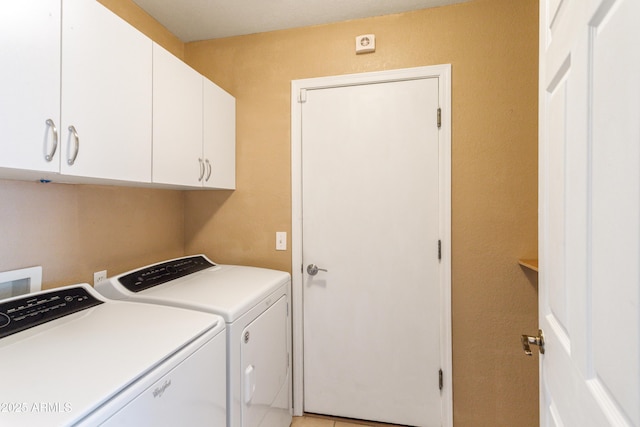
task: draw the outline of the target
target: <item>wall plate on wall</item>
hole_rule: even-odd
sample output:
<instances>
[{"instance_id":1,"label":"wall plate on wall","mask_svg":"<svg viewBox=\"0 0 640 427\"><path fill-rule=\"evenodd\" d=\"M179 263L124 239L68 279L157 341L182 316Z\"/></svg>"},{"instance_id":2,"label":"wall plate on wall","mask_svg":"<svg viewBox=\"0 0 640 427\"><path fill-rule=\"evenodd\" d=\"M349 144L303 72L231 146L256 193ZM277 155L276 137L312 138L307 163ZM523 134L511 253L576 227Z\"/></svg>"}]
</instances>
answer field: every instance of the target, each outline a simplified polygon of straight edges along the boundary
<instances>
[{"instance_id":1,"label":"wall plate on wall","mask_svg":"<svg viewBox=\"0 0 640 427\"><path fill-rule=\"evenodd\" d=\"M41 290L42 276L42 266L36 266L27 268L2 272L0 272L0 300Z\"/></svg>"},{"instance_id":2,"label":"wall plate on wall","mask_svg":"<svg viewBox=\"0 0 640 427\"><path fill-rule=\"evenodd\" d=\"M367 53L375 51L375 34L367 34L365 35L361 35L356 37L356 54Z\"/></svg>"}]
</instances>

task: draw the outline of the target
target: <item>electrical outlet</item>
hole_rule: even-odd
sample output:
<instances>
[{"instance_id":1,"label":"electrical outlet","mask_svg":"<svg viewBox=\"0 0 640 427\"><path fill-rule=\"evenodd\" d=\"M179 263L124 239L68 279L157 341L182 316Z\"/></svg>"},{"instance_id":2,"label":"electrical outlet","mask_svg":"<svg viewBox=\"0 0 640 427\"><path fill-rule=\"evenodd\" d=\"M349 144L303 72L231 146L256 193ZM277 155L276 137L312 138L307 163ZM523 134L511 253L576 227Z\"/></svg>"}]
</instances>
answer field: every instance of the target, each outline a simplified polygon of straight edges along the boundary
<instances>
[{"instance_id":1,"label":"electrical outlet","mask_svg":"<svg viewBox=\"0 0 640 427\"><path fill-rule=\"evenodd\" d=\"M107 270L102 270L104 271L94 272L94 287L107 279Z\"/></svg>"}]
</instances>

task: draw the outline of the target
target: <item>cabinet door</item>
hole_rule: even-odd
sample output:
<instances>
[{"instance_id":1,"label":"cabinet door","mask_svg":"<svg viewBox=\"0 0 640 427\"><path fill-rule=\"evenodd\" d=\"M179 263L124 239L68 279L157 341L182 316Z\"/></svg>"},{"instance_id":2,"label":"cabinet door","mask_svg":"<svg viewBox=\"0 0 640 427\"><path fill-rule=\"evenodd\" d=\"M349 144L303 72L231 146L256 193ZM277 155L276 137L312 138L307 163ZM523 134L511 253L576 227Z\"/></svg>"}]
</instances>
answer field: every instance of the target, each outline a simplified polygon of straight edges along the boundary
<instances>
[{"instance_id":1,"label":"cabinet door","mask_svg":"<svg viewBox=\"0 0 640 427\"><path fill-rule=\"evenodd\" d=\"M202 91L203 77L191 68L163 48L154 43L153 54L153 183L201 187L205 171L205 164L202 157Z\"/></svg>"},{"instance_id":2,"label":"cabinet door","mask_svg":"<svg viewBox=\"0 0 640 427\"><path fill-rule=\"evenodd\" d=\"M209 188L228 189L235 189L235 150L236 144L235 123L235 98L204 77L203 90L203 142L203 148L206 170L204 181L204 186Z\"/></svg>"},{"instance_id":3,"label":"cabinet door","mask_svg":"<svg viewBox=\"0 0 640 427\"><path fill-rule=\"evenodd\" d=\"M53 125L60 131L60 0L20 0L20 1L0 1L0 75L0 168L8 168L55 172L59 170L58 150L46 161L45 156L50 155L54 148L54 140ZM47 120L51 120L52 125L47 125Z\"/></svg>"},{"instance_id":4,"label":"cabinet door","mask_svg":"<svg viewBox=\"0 0 640 427\"><path fill-rule=\"evenodd\" d=\"M152 41L96 1L78 0L64 0L63 9L62 48L62 145L61 172L68 175L140 182L151 182L151 153ZM78 136L77 141L70 129L72 125Z\"/></svg>"}]
</instances>

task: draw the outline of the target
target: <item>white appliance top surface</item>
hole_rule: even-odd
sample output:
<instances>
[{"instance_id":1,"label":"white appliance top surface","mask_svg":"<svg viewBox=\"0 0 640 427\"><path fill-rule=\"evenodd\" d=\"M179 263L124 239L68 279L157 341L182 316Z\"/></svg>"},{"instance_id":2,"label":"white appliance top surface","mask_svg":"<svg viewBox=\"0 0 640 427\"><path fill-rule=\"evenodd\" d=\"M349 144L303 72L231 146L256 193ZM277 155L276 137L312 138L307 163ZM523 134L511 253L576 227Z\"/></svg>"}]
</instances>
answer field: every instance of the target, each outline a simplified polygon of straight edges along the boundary
<instances>
[{"instance_id":1,"label":"white appliance top surface","mask_svg":"<svg viewBox=\"0 0 640 427\"><path fill-rule=\"evenodd\" d=\"M65 425L78 421L141 376L200 335L225 330L221 317L205 313L155 305L106 300L103 304L75 313L0 339L0 379L0 402L14 405L11 412L0 412L0 425ZM82 285L97 297L103 300L89 285ZM14 413L22 409L27 413Z\"/></svg>"},{"instance_id":2,"label":"white appliance top surface","mask_svg":"<svg viewBox=\"0 0 640 427\"><path fill-rule=\"evenodd\" d=\"M110 298L129 298L141 301L165 304L201 310L217 314L223 317L227 323L232 322L252 308L268 295L290 281L290 275L286 272L255 267L227 265L216 265L216 266L136 293L130 292L117 281L118 278L131 272L116 276L109 280L108 285L118 292L120 296L110 293L106 293Z\"/></svg>"}]
</instances>

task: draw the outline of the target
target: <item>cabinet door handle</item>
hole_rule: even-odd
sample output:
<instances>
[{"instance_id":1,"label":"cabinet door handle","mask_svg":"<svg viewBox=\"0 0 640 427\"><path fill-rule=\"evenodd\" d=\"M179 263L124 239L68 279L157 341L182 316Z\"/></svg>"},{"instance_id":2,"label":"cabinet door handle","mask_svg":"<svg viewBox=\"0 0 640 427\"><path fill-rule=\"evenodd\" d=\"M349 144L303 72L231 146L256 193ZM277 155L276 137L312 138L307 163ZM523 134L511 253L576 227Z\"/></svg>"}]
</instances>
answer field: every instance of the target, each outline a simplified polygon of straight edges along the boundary
<instances>
[{"instance_id":1,"label":"cabinet door handle","mask_svg":"<svg viewBox=\"0 0 640 427\"><path fill-rule=\"evenodd\" d=\"M69 138L71 138L72 134L75 142L74 146L75 148L72 156L70 156L67 160L68 165L73 165L78 155L79 151L79 137L77 132L74 126L73 125L68 127L69 133L70 131Z\"/></svg>"},{"instance_id":2,"label":"cabinet door handle","mask_svg":"<svg viewBox=\"0 0 640 427\"><path fill-rule=\"evenodd\" d=\"M47 129L51 128L52 133L53 137L53 145L51 151L47 154L45 156L45 161L50 162L53 158L57 149L58 143L58 132L56 127L55 124L52 119L47 119L46 121ZM47 139L45 139L45 146L46 148L46 143Z\"/></svg>"},{"instance_id":3,"label":"cabinet door handle","mask_svg":"<svg viewBox=\"0 0 640 427\"><path fill-rule=\"evenodd\" d=\"M207 159L205 159L205 162L207 166L207 174L205 180L206 181L208 182L211 176L212 172L212 166L209 160Z\"/></svg>"},{"instance_id":4,"label":"cabinet door handle","mask_svg":"<svg viewBox=\"0 0 640 427\"><path fill-rule=\"evenodd\" d=\"M200 169L200 174L198 180L200 182L201 182L204 176L205 170L205 166L203 160L204 159L198 158Z\"/></svg>"}]
</instances>

